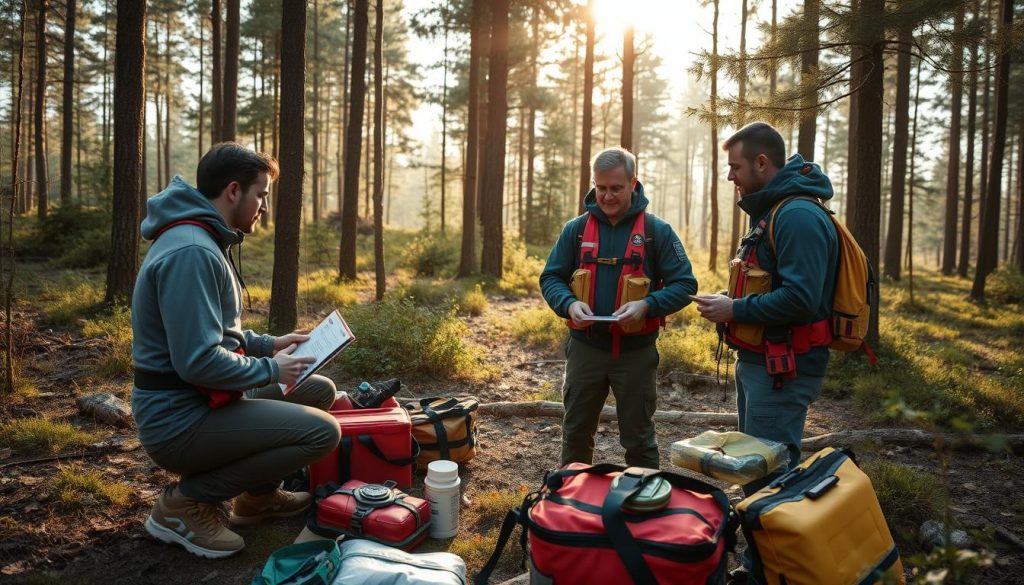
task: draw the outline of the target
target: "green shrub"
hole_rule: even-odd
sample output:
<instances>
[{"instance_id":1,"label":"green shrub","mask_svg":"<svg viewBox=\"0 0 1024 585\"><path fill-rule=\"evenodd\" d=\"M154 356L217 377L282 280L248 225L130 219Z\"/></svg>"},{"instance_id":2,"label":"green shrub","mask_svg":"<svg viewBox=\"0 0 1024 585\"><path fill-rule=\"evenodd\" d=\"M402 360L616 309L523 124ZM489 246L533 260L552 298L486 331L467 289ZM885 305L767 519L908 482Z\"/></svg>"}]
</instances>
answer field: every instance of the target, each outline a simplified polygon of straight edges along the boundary
<instances>
[{"instance_id":1,"label":"green shrub","mask_svg":"<svg viewBox=\"0 0 1024 585\"><path fill-rule=\"evenodd\" d=\"M314 306L320 309L345 307L356 304L358 300L356 293L351 284L338 281L336 270L322 270L302 275L299 282L299 305Z\"/></svg>"},{"instance_id":2,"label":"green shrub","mask_svg":"<svg viewBox=\"0 0 1024 585\"><path fill-rule=\"evenodd\" d=\"M44 316L43 320L50 325L65 326L96 312L103 302L103 290L101 284L84 281L68 281L51 286L44 286L42 297L42 311Z\"/></svg>"},{"instance_id":3,"label":"green shrub","mask_svg":"<svg viewBox=\"0 0 1024 585\"><path fill-rule=\"evenodd\" d=\"M884 515L896 532L906 532L915 533L920 524L927 520L942 518L944 509L948 504L948 500L938 481L933 477L913 467L885 460L873 460L863 464L862 469L870 478Z\"/></svg>"},{"instance_id":4,"label":"green shrub","mask_svg":"<svg viewBox=\"0 0 1024 585\"><path fill-rule=\"evenodd\" d=\"M472 316L480 316L488 307L488 301L486 296L483 292L481 284L477 283L472 290L465 292L461 297L458 303L459 313Z\"/></svg>"},{"instance_id":5,"label":"green shrub","mask_svg":"<svg viewBox=\"0 0 1024 585\"><path fill-rule=\"evenodd\" d=\"M418 307L408 300L386 299L380 302L352 307L345 314L357 341L342 353L340 361L348 374L365 378L389 377L414 373L469 380L478 380L490 374L482 363L483 352L480 348L463 343L468 330L452 310Z\"/></svg>"},{"instance_id":6,"label":"green shrub","mask_svg":"<svg viewBox=\"0 0 1024 585\"><path fill-rule=\"evenodd\" d=\"M506 239L503 254L503 277L497 284L498 290L503 294L520 297L539 293L539 277L545 264L544 260L527 254L526 246L521 242Z\"/></svg>"},{"instance_id":7,"label":"green shrub","mask_svg":"<svg viewBox=\"0 0 1024 585\"><path fill-rule=\"evenodd\" d=\"M398 264L413 271L416 275L432 277L451 273L459 255L458 240L438 234L426 234L413 239L403 250Z\"/></svg>"},{"instance_id":8,"label":"green shrub","mask_svg":"<svg viewBox=\"0 0 1024 585\"><path fill-rule=\"evenodd\" d=\"M512 320L511 327L512 335L518 340L534 346L554 352L561 348L565 341L568 330L563 319L559 318L552 310L545 307L525 310L521 312Z\"/></svg>"},{"instance_id":9,"label":"green shrub","mask_svg":"<svg viewBox=\"0 0 1024 585\"><path fill-rule=\"evenodd\" d=\"M23 418L0 423L0 446L11 448L13 451L28 454L35 454L44 453L55 454L71 448L80 448L91 444L101 439L101 434L83 431L65 422L56 422L42 418Z\"/></svg>"},{"instance_id":10,"label":"green shrub","mask_svg":"<svg viewBox=\"0 0 1024 585\"><path fill-rule=\"evenodd\" d=\"M22 242L22 247L18 251L19 256L38 256L56 260L60 264L75 268L82 268L95 266L105 263L109 257L110 241L110 215L107 211L70 204L57 207L49 211L46 218L37 223L31 235Z\"/></svg>"},{"instance_id":11,"label":"green shrub","mask_svg":"<svg viewBox=\"0 0 1024 585\"><path fill-rule=\"evenodd\" d=\"M678 370L684 372L702 374L714 374L718 367L715 356L718 345L718 338L713 325L703 319L692 319L689 323L680 327L668 327L662 331L657 342L658 350L660 355L659 372L663 374ZM723 353L721 367L724 375L727 357ZM736 364L732 363L730 367L734 368ZM733 362L735 358L729 357Z\"/></svg>"},{"instance_id":12,"label":"green shrub","mask_svg":"<svg viewBox=\"0 0 1024 585\"><path fill-rule=\"evenodd\" d=\"M447 281L436 281L429 279L422 279L418 278L398 286L388 295L393 298L408 301L418 306L435 307L443 307L447 308L453 305L454 301L453 293Z\"/></svg>"},{"instance_id":13,"label":"green shrub","mask_svg":"<svg viewBox=\"0 0 1024 585\"><path fill-rule=\"evenodd\" d=\"M1007 303L1019 303L1024 302L1024 275L1012 267L1006 267L1004 266L993 272L989 277L987 285L987 291L988 295L991 299Z\"/></svg>"},{"instance_id":14,"label":"green shrub","mask_svg":"<svg viewBox=\"0 0 1024 585\"><path fill-rule=\"evenodd\" d=\"M96 360L94 364L94 373L101 378L107 378L130 374L133 366L131 313L129 308L124 306L115 306L109 314L85 322L83 326L83 335L90 338L103 338L109 345L109 350Z\"/></svg>"},{"instance_id":15,"label":"green shrub","mask_svg":"<svg viewBox=\"0 0 1024 585\"><path fill-rule=\"evenodd\" d=\"M132 492L127 485L106 480L101 472L94 470L86 470L79 463L59 467L58 472L50 487L50 495L60 506L66 509L79 509L89 507L106 507L112 505L121 505L127 502Z\"/></svg>"}]
</instances>

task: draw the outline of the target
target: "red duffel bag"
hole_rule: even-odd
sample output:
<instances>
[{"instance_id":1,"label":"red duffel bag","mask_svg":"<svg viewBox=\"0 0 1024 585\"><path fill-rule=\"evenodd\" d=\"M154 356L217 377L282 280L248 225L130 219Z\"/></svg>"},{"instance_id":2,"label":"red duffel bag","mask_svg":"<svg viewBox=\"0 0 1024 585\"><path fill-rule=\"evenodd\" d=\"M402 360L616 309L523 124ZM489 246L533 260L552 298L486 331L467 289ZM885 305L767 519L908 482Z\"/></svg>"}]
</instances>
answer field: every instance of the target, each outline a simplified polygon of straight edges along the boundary
<instances>
[{"instance_id":1,"label":"red duffel bag","mask_svg":"<svg viewBox=\"0 0 1024 585\"><path fill-rule=\"evenodd\" d=\"M336 538L343 535L355 538L362 538L410 551L426 538L431 518L430 501L410 496L395 487L395 482L391 481L381 484L369 484L356 480L350 480L342 485L330 484L316 488L313 508L307 518L307 529L323 537Z\"/></svg>"},{"instance_id":2,"label":"red duffel bag","mask_svg":"<svg viewBox=\"0 0 1024 585\"><path fill-rule=\"evenodd\" d=\"M547 475L540 490L527 495L522 504L506 516L494 553L474 583L486 584L515 525L522 524L525 533L520 543L524 546L528 533L531 584L585 583L592 585L635 583L642 584L724 584L727 567L727 553L735 543L736 520L725 493L702 481L669 472L609 464L589 465L574 463Z\"/></svg>"}]
</instances>

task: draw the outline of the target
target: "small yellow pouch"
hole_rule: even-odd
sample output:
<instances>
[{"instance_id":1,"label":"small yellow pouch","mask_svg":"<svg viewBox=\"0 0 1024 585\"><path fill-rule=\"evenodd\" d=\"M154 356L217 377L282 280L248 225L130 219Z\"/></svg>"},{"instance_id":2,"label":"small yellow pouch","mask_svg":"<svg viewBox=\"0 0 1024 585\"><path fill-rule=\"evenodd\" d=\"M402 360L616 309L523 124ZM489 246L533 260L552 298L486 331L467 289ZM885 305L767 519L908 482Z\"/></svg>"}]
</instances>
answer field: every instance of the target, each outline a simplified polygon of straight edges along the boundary
<instances>
[{"instance_id":1,"label":"small yellow pouch","mask_svg":"<svg viewBox=\"0 0 1024 585\"><path fill-rule=\"evenodd\" d=\"M645 276L634 276L630 275L624 277L620 301L620 306L628 302L642 300L648 295L650 287L650 279ZM635 333L641 331L645 325L645 320L641 320L628 324L619 324L624 333Z\"/></svg>"},{"instance_id":2,"label":"small yellow pouch","mask_svg":"<svg viewBox=\"0 0 1024 585\"><path fill-rule=\"evenodd\" d=\"M772 278L770 273L737 259L733 259L730 263L730 276L729 291L733 298L743 298L755 294L765 294L771 291ZM760 345L763 339L764 325L755 323L741 323L733 322L732 327L732 332L740 341L752 345ZM741 271L745 272L743 290L737 292L737 281Z\"/></svg>"},{"instance_id":3,"label":"small yellow pouch","mask_svg":"<svg viewBox=\"0 0 1024 585\"><path fill-rule=\"evenodd\" d=\"M569 283L570 289L577 299L589 305L590 299L591 276L592 276L591 270L581 268L574 271Z\"/></svg>"}]
</instances>

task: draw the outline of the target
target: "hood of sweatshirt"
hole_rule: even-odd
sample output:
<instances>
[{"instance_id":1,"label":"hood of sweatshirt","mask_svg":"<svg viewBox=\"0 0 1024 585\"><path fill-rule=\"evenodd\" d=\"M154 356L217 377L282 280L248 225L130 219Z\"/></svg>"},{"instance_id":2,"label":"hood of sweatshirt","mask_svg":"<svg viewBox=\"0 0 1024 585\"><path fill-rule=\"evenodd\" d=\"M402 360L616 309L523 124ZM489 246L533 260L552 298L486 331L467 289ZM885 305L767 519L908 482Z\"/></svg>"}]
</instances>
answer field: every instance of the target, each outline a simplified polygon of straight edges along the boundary
<instances>
[{"instance_id":1,"label":"hood of sweatshirt","mask_svg":"<svg viewBox=\"0 0 1024 585\"><path fill-rule=\"evenodd\" d=\"M175 222L183 220L193 220L202 222L214 230L222 247L227 248L242 241L244 235L239 231L230 229L226 224L221 214L205 196L179 176L175 175L164 190L147 200L147 215L141 224L141 234L144 239L151 240L165 227Z\"/></svg>"},{"instance_id":2,"label":"hood of sweatshirt","mask_svg":"<svg viewBox=\"0 0 1024 585\"><path fill-rule=\"evenodd\" d=\"M738 204L752 219L758 218L766 212L774 205L786 197L797 195L809 195L825 200L832 199L834 192L831 182L817 163L805 161L800 154L794 154L788 160L786 164L761 190L741 198Z\"/></svg>"}]
</instances>

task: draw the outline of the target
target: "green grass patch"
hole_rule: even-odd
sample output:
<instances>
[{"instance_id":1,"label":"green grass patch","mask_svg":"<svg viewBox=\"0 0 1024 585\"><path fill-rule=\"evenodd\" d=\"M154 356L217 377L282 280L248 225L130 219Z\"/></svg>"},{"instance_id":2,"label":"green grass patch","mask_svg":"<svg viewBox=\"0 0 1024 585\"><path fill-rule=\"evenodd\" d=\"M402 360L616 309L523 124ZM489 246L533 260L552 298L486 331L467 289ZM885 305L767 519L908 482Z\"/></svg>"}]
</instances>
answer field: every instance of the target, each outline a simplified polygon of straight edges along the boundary
<instances>
[{"instance_id":1,"label":"green grass patch","mask_svg":"<svg viewBox=\"0 0 1024 585\"><path fill-rule=\"evenodd\" d=\"M410 374L426 374L448 378L478 381L492 374L484 367L482 350L463 341L469 331L452 309L439 309L417 306L407 300L386 299L381 302L351 307L345 314L357 341L342 353L340 361L348 374L369 379Z\"/></svg>"},{"instance_id":2,"label":"green grass patch","mask_svg":"<svg viewBox=\"0 0 1024 585\"><path fill-rule=\"evenodd\" d=\"M936 478L913 467L885 460L876 460L865 462L861 469L870 477L884 515L895 532L901 534L915 534L919 526L926 520L942 518L949 501Z\"/></svg>"},{"instance_id":3,"label":"green grass patch","mask_svg":"<svg viewBox=\"0 0 1024 585\"><path fill-rule=\"evenodd\" d=\"M686 320L681 316L671 320L669 325L660 334L657 345L660 356L659 372L662 376L673 371L700 374L712 374L716 372L715 352L718 345L718 338L713 324L699 317ZM723 372L726 365L724 355L722 364Z\"/></svg>"},{"instance_id":4,"label":"green grass patch","mask_svg":"<svg viewBox=\"0 0 1024 585\"><path fill-rule=\"evenodd\" d=\"M356 292L351 284L338 281L336 270L321 270L301 275L298 290L300 306L322 309L328 309L346 307L356 304L358 300Z\"/></svg>"},{"instance_id":5,"label":"green grass patch","mask_svg":"<svg viewBox=\"0 0 1024 585\"><path fill-rule=\"evenodd\" d=\"M25 366L22 360L15 358L13 365L13 373L12 388L8 388L6 376L3 376L0 380L0 393L5 394L12 394L17 397L22 398L30 398L39 395L39 389L36 385L34 379L25 372ZM37 366L48 362L37 362Z\"/></svg>"},{"instance_id":6,"label":"green grass patch","mask_svg":"<svg viewBox=\"0 0 1024 585\"><path fill-rule=\"evenodd\" d=\"M57 504L66 509L80 509L122 505L126 503L131 495L132 491L127 485L105 479L102 473L97 470L87 470L78 463L59 467L58 472L50 486L50 496Z\"/></svg>"},{"instance_id":7,"label":"green grass patch","mask_svg":"<svg viewBox=\"0 0 1024 585\"><path fill-rule=\"evenodd\" d=\"M528 309L517 314L511 323L511 333L515 339L526 343L532 346L554 352L559 350L565 342L568 332L565 321L557 316L552 310L545 307L541 308Z\"/></svg>"},{"instance_id":8,"label":"green grass patch","mask_svg":"<svg viewBox=\"0 0 1024 585\"><path fill-rule=\"evenodd\" d=\"M41 307L44 322L54 326L65 326L73 324L82 319L96 314L102 304L104 296L104 291L102 283L70 279L62 279L52 284L44 286Z\"/></svg>"},{"instance_id":9,"label":"green grass patch","mask_svg":"<svg viewBox=\"0 0 1024 585\"><path fill-rule=\"evenodd\" d=\"M476 317L482 315L487 309L489 305L487 298L483 291L481 283L477 283L472 290L467 291L462 294L458 301L458 309L460 314Z\"/></svg>"},{"instance_id":10,"label":"green grass patch","mask_svg":"<svg viewBox=\"0 0 1024 585\"><path fill-rule=\"evenodd\" d=\"M466 510L465 521L474 526L474 534L467 536L457 536L450 545L447 551L458 555L466 561L468 575L477 574L489 558L494 549L500 529L500 524L506 513L514 507L520 505L529 488L522 484L517 491L505 490L484 492L475 498L472 506ZM515 571L522 557L518 547L511 544L506 547L495 571L501 573Z\"/></svg>"},{"instance_id":11,"label":"green grass patch","mask_svg":"<svg viewBox=\"0 0 1024 585\"><path fill-rule=\"evenodd\" d=\"M530 395L530 400L547 401L561 402L563 398L561 390L561 387L549 381L543 382L538 390Z\"/></svg>"},{"instance_id":12,"label":"green grass patch","mask_svg":"<svg viewBox=\"0 0 1024 585\"><path fill-rule=\"evenodd\" d=\"M543 269L545 261L538 257L529 255L525 245L520 242L506 240L503 252L503 276L497 284L497 290L503 294L518 297L539 294L539 276Z\"/></svg>"},{"instance_id":13,"label":"green grass patch","mask_svg":"<svg viewBox=\"0 0 1024 585\"><path fill-rule=\"evenodd\" d=\"M72 448L81 448L96 442L102 438L102 434L80 430L67 422L57 422L42 418L23 418L0 423L0 446L10 448L14 451L23 454L56 454Z\"/></svg>"},{"instance_id":14,"label":"green grass patch","mask_svg":"<svg viewBox=\"0 0 1024 585\"><path fill-rule=\"evenodd\" d=\"M132 343L133 336L131 322L131 313L129 308L124 306L115 306L108 314L86 321L83 325L82 334L90 338L103 338L109 345L109 350L96 360L93 365L94 374L101 378L109 378L131 374L133 368Z\"/></svg>"}]
</instances>

